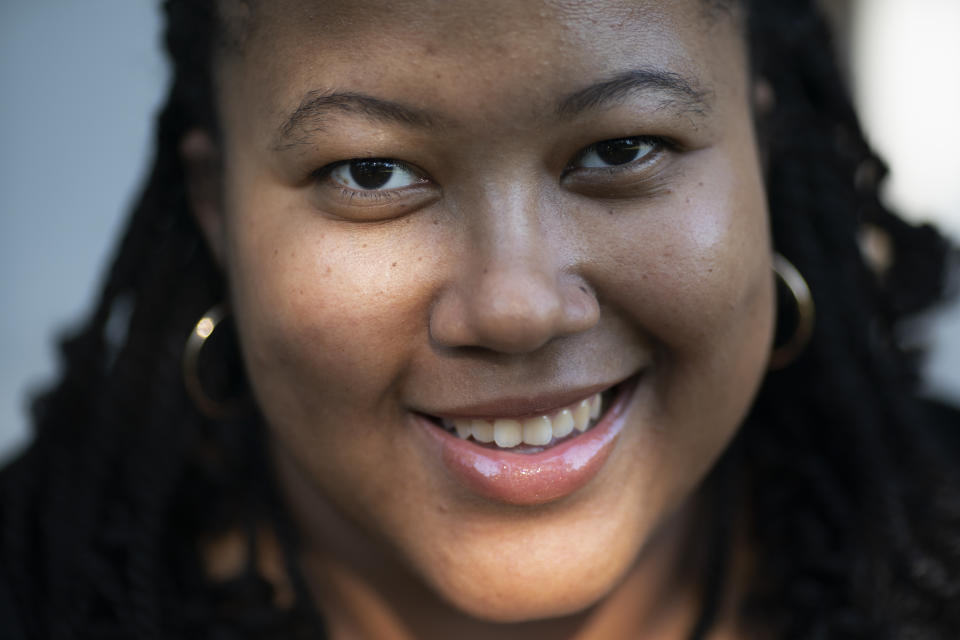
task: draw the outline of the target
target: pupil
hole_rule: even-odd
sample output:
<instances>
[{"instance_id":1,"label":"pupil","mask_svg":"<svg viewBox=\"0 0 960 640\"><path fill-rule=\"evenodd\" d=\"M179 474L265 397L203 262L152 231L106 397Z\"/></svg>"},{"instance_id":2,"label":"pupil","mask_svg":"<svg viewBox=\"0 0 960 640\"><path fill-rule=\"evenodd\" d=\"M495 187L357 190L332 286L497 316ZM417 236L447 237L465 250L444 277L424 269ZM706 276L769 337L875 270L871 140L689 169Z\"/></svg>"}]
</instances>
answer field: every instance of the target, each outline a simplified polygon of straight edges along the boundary
<instances>
[{"instance_id":1,"label":"pupil","mask_svg":"<svg viewBox=\"0 0 960 640\"><path fill-rule=\"evenodd\" d=\"M393 163L380 160L355 160L350 162L350 174L354 181L363 189L376 189L381 187L389 181L395 168Z\"/></svg>"},{"instance_id":2,"label":"pupil","mask_svg":"<svg viewBox=\"0 0 960 640\"><path fill-rule=\"evenodd\" d=\"M636 159L640 148L639 140L631 138L607 141L598 143L596 148L597 154L601 160L610 165L619 165L628 163Z\"/></svg>"}]
</instances>

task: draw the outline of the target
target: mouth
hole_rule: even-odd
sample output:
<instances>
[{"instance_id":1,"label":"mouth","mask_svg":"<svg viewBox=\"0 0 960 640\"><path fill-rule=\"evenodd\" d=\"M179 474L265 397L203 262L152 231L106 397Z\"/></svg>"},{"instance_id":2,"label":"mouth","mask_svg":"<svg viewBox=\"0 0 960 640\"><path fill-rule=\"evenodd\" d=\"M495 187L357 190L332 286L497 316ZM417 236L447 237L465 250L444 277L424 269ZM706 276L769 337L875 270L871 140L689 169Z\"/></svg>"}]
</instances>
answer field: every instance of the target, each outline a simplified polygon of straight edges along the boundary
<instances>
[{"instance_id":1,"label":"mouth","mask_svg":"<svg viewBox=\"0 0 960 640\"><path fill-rule=\"evenodd\" d=\"M621 382L598 390L571 403L569 397L553 409L529 413L522 412L524 403L505 403L514 409L511 417L496 417L487 405L457 416L435 416L418 413L412 414L421 428L417 430L437 453L449 475L474 495L498 502L520 506L535 506L555 501L577 492L599 474L622 432L636 390L644 376L637 374Z\"/></svg>"},{"instance_id":2,"label":"mouth","mask_svg":"<svg viewBox=\"0 0 960 640\"><path fill-rule=\"evenodd\" d=\"M611 402L624 383L620 383L556 410L524 416L498 417L448 418L433 416L427 416L432 422L463 440L467 440L481 447L497 450L506 450L523 454L535 454L570 440L591 429L599 422L605 408L611 407Z\"/></svg>"}]
</instances>

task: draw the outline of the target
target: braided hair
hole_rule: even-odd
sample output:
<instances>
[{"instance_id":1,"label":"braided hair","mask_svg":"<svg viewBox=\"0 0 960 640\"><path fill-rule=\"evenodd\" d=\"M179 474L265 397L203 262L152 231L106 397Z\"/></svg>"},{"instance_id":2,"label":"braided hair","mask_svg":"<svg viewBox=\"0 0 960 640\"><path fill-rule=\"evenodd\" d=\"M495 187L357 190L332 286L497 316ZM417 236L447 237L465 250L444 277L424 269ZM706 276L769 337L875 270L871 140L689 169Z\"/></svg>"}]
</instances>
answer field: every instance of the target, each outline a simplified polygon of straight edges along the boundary
<instances>
[{"instance_id":1,"label":"braided hair","mask_svg":"<svg viewBox=\"0 0 960 640\"><path fill-rule=\"evenodd\" d=\"M932 305L943 293L947 245L932 228L908 226L884 207L877 192L886 168L866 144L829 47L827 27L810 0L745 0L752 73L770 84L775 104L757 119L764 151L774 244L807 278L817 303L818 321L810 345L796 363L767 377L743 429L705 482L717 489L714 553L695 637L708 633L723 589L731 521L746 522L757 565L743 614L786 638L955 638L960 630L960 509L957 485L922 404L915 399L917 359L897 338L903 319ZM13 584L29 638L272 638L322 637L322 629L295 561L297 542L265 455L263 421L252 404L239 417L216 420L200 415L183 389L180 366L183 341L196 318L227 291L190 213L179 143L192 128L217 132L212 57L230 38L212 0L166 0L166 46L174 66L173 85L158 120L154 168L124 233L91 318L62 344L62 378L34 403L35 440L27 453L4 471L0 483L0 576ZM238 528L247 533L250 562L235 579L213 581L204 573L198 547L186 544ZM254 561L264 522L280 542L294 598L283 607ZM883 272L865 262L857 239L867 225L888 237L896 260ZM205 370L214 380L228 380L239 367L228 346Z\"/></svg>"}]
</instances>

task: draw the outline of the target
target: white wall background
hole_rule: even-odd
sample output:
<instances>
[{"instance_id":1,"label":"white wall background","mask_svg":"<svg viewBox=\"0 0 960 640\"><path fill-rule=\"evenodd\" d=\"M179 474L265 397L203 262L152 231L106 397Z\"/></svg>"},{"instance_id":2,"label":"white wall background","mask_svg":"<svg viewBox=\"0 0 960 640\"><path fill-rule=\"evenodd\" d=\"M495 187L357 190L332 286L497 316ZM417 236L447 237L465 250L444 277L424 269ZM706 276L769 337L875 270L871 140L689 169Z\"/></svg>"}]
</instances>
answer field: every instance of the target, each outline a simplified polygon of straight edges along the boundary
<instances>
[{"instance_id":1,"label":"white wall background","mask_svg":"<svg viewBox=\"0 0 960 640\"><path fill-rule=\"evenodd\" d=\"M885 187L885 198L906 217L915 220L933 220L960 242L960 0L856 0L853 5L850 51L854 93L869 140L889 164L892 173ZM947 307L931 315L929 327L931 350L927 366L929 394L960 400L960 300Z\"/></svg>"},{"instance_id":2,"label":"white wall background","mask_svg":"<svg viewBox=\"0 0 960 640\"><path fill-rule=\"evenodd\" d=\"M158 4L151 0L0 0L0 271L4 274L0 284L0 458L27 442L26 393L51 379L55 370L53 336L85 314L123 216L147 167L152 118L166 83L166 70L160 54ZM892 164L895 173L889 195L903 210L938 219L960 239L960 0L857 0L854 5L856 21L852 39L856 89L872 139ZM955 307L934 325L930 388L936 394L960 398L960 308Z\"/></svg>"}]
</instances>

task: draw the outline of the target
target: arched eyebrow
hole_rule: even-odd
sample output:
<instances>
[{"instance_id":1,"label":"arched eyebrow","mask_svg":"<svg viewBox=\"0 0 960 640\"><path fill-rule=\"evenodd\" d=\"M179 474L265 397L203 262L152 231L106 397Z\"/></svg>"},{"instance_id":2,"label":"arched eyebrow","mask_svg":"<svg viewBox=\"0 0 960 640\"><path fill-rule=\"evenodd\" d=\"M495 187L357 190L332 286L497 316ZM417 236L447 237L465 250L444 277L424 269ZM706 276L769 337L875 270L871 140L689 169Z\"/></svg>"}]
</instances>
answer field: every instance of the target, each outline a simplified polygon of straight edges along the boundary
<instances>
[{"instance_id":1,"label":"arched eyebrow","mask_svg":"<svg viewBox=\"0 0 960 640\"><path fill-rule=\"evenodd\" d=\"M375 121L392 123L415 128L431 129L450 124L444 118L427 110L357 92L340 92L315 90L307 93L301 101L300 105L288 116L278 131L276 146L280 148L296 145L298 140L312 133L325 130L325 117L334 112L338 112L363 116Z\"/></svg>"},{"instance_id":2,"label":"arched eyebrow","mask_svg":"<svg viewBox=\"0 0 960 640\"><path fill-rule=\"evenodd\" d=\"M557 103L556 112L560 117L573 117L589 110L600 109L615 105L634 93L648 93L662 100L658 109L668 109L674 111L679 115L705 115L712 108L713 90L702 88L696 80L671 71L653 68L638 68L619 73L608 79L591 85L566 96Z\"/></svg>"},{"instance_id":3,"label":"arched eyebrow","mask_svg":"<svg viewBox=\"0 0 960 640\"><path fill-rule=\"evenodd\" d=\"M559 118L571 118L587 111L606 108L615 105L635 93L648 94L661 100L658 109L669 109L680 115L698 114L703 115L711 109L713 91L700 88L695 80L671 71L651 68L640 68L622 72L562 97L556 102L555 113ZM361 93L315 90L307 93L297 108L284 120L275 137L275 148L282 149L297 146L311 134L325 130L327 117L334 112L363 116L372 120L421 129L435 129L455 126L456 122L429 110Z\"/></svg>"}]
</instances>

